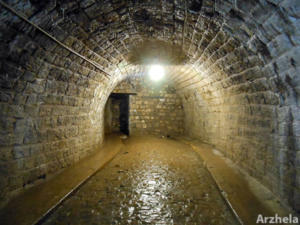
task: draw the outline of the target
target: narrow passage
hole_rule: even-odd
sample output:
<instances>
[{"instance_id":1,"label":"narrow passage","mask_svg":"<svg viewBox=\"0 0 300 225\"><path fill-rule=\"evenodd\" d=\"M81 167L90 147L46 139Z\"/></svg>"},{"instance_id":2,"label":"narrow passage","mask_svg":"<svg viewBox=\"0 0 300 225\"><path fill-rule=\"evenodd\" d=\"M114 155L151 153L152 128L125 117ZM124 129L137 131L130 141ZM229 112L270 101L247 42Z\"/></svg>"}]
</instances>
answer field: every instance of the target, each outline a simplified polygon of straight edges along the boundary
<instances>
[{"instance_id":1,"label":"narrow passage","mask_svg":"<svg viewBox=\"0 0 300 225\"><path fill-rule=\"evenodd\" d=\"M181 225L185 224L206 225L239 225L220 194L214 182L205 168L203 162L199 157L189 146L177 141L169 139L162 139L149 136L142 137L131 137L125 141L125 146L119 154L108 164L91 178L75 193L71 196L46 219L44 225L57 224L61 225L76 224L105 224L174 224Z\"/></svg>"}]
</instances>

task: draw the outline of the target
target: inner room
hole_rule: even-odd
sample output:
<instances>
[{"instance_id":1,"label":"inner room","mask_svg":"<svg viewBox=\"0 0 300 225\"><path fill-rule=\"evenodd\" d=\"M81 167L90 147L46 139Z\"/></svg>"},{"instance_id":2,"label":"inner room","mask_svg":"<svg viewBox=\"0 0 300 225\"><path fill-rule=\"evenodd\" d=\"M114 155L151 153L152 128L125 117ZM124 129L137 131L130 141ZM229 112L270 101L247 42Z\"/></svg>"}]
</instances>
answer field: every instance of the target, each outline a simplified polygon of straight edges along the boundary
<instances>
[{"instance_id":1,"label":"inner room","mask_svg":"<svg viewBox=\"0 0 300 225\"><path fill-rule=\"evenodd\" d=\"M300 4L297 0L72 0L0 0L0 225L119 224L214 225L299 224L300 217Z\"/></svg>"}]
</instances>

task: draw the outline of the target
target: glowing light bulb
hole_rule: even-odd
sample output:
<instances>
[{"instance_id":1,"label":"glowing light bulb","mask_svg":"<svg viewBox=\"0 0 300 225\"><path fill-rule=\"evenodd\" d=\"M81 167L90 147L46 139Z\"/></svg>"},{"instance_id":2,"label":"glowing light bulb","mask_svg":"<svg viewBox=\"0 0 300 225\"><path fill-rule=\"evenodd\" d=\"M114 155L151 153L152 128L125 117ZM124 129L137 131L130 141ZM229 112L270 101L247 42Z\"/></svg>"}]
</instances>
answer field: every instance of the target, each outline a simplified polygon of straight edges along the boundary
<instances>
[{"instance_id":1,"label":"glowing light bulb","mask_svg":"<svg viewBox=\"0 0 300 225\"><path fill-rule=\"evenodd\" d=\"M151 80L156 81L160 80L161 79L162 79L165 74L164 68L162 66L158 65L152 65L149 70L149 75Z\"/></svg>"}]
</instances>

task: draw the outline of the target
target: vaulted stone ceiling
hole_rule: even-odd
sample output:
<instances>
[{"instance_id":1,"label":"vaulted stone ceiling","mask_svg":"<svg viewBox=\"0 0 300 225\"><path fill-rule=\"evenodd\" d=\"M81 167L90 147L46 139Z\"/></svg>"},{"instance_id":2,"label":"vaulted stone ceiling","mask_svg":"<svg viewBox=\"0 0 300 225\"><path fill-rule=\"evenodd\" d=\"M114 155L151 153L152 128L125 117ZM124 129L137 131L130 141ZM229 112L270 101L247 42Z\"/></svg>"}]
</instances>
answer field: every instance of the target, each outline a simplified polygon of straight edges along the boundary
<instances>
[{"instance_id":1,"label":"vaulted stone ceiling","mask_svg":"<svg viewBox=\"0 0 300 225\"><path fill-rule=\"evenodd\" d=\"M10 175L2 181L2 197L38 178L41 174L53 172L72 163L92 151L103 139L103 108L110 93L121 80L137 73L145 73L145 64L159 62L165 64L168 76L182 97L186 115L186 132L223 150L227 156L236 161L251 174L257 178L295 208L300 208L300 186L295 179L300 173L297 168L299 155L299 107L300 79L299 74L300 16L300 1L288 0L153 0L143 1L101 0L66 1L10 0L5 2L59 41L63 47L3 6L0 10L0 49L1 65L0 86L2 142L5 150L1 157L5 165L2 173ZM59 143L61 149L48 152L49 143ZM24 157L31 158L33 165L24 164ZM72 49L83 57L70 52L66 47ZM283 181L284 177L289 177L287 182Z\"/></svg>"},{"instance_id":2,"label":"vaulted stone ceiling","mask_svg":"<svg viewBox=\"0 0 300 225\"><path fill-rule=\"evenodd\" d=\"M120 73L124 76L131 75L139 63L131 60L139 51L143 52L143 44L152 41L152 47L158 41L169 47L160 49L159 43L157 48L151 56L160 51L167 54L167 60L162 57L153 58L154 62L166 61L170 64L169 73L171 78L177 82L179 88L204 86L208 83L219 81L215 86L226 87L228 82L237 84L241 84L248 80L255 80L269 73L276 72L276 64L272 60L299 43L297 25L297 9L292 5L292 1L276 1L272 0L258 1L242 1L181 0L175 1L160 0L144 1L98 1L94 0L80 1L30 1L9 1L10 5L24 14L33 22L66 45L95 62L112 77ZM15 16L13 21L7 11L3 11L2 16L6 16L7 23L33 37L37 38L46 51L51 51L55 46L55 42L44 41L45 37ZM290 57L283 62L277 62L289 65L295 64L292 54L296 54L294 49ZM187 58L180 61L176 58L179 54ZM180 70L186 71L183 75ZM21 42L27 40L15 40ZM264 71L258 69L264 67ZM14 34L8 33L9 37ZM181 67L185 65L185 70Z\"/></svg>"}]
</instances>

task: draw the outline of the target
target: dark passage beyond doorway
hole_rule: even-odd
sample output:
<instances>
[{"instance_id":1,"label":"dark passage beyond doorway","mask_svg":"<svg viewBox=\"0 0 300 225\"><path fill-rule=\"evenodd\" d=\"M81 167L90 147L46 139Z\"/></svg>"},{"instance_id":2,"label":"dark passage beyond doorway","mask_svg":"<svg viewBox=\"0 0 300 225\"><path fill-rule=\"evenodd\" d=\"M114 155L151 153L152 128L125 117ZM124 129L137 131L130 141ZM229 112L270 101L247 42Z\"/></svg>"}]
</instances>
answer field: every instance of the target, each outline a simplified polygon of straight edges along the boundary
<instances>
[{"instance_id":1,"label":"dark passage beyond doorway","mask_svg":"<svg viewBox=\"0 0 300 225\"><path fill-rule=\"evenodd\" d=\"M119 109L119 115L118 119L120 132L125 133L123 134L129 135L129 95L127 94L121 94L113 93L109 96L114 100L117 100L115 101L118 105Z\"/></svg>"}]
</instances>

